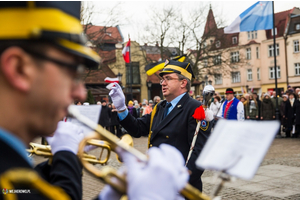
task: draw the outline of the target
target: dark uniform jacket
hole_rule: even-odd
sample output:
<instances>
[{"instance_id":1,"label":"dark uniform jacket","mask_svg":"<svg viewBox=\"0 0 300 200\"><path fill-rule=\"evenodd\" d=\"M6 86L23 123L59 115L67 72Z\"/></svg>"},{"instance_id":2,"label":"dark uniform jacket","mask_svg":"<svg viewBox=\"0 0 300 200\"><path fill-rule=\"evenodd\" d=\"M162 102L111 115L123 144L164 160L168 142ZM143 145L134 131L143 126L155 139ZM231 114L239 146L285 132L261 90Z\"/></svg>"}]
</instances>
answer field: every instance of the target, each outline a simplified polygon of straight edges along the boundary
<instances>
[{"instance_id":1,"label":"dark uniform jacket","mask_svg":"<svg viewBox=\"0 0 300 200\"><path fill-rule=\"evenodd\" d=\"M154 117L151 132L150 147L158 147L161 143L169 144L177 148L182 154L186 161L196 128L197 122L192 116L194 113L195 109L199 107L202 103L192 98L186 93L168 115L162 121L166 100L163 101L158 104L156 113ZM187 165L188 169L192 171L189 182L194 186L200 190L202 190L201 174L204 172L196 168L195 162L203 147L210 133L211 123L202 120L201 126L193 152ZM151 114L149 114L137 119L128 114L126 118L119 122L133 137L145 136L149 134Z\"/></svg>"},{"instance_id":2,"label":"dark uniform jacket","mask_svg":"<svg viewBox=\"0 0 300 200\"><path fill-rule=\"evenodd\" d=\"M48 182L53 185L61 187L73 200L82 199L82 184L81 177L82 167L78 160L77 156L70 152L66 151L57 152L53 158L52 164L51 166L44 162L36 166L35 170ZM9 145L0 139L0 176L8 170L15 168L20 168L33 169L31 165ZM37 192L34 194L18 194L18 199L23 200L46 199L46 197L38 195ZM14 189L32 189L26 186L19 185ZM1 193L0 200L4 199ZM10 187L5 189L11 189ZM9 193L5 195L10 195ZM56 198L59 199L59 197Z\"/></svg>"}]
</instances>

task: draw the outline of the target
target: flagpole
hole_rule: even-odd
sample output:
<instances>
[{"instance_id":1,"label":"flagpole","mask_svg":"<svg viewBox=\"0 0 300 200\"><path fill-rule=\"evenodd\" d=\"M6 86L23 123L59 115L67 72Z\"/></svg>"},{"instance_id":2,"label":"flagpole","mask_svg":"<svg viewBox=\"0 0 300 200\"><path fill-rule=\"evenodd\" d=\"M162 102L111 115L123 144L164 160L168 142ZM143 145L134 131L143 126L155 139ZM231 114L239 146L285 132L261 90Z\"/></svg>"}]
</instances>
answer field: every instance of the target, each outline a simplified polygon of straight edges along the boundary
<instances>
[{"instance_id":1,"label":"flagpole","mask_svg":"<svg viewBox=\"0 0 300 200\"><path fill-rule=\"evenodd\" d=\"M129 60L130 74L130 99L129 97L128 101L131 100L133 101L133 94L132 90L133 80L133 70L131 60L131 45L130 43L129 52ZM130 34L128 34L129 39L130 41Z\"/></svg>"},{"instance_id":2,"label":"flagpole","mask_svg":"<svg viewBox=\"0 0 300 200\"><path fill-rule=\"evenodd\" d=\"M275 98L276 105L275 110L275 114L276 120L280 120L279 113L278 104L278 100L277 96L279 92L278 93L277 82L277 69L276 52L276 42L275 25L275 20L274 5L274 1L272 1L273 18L273 30L272 28L273 34L273 46L274 60L275 76L275 89L276 93ZM277 135L281 135L279 131Z\"/></svg>"}]
</instances>

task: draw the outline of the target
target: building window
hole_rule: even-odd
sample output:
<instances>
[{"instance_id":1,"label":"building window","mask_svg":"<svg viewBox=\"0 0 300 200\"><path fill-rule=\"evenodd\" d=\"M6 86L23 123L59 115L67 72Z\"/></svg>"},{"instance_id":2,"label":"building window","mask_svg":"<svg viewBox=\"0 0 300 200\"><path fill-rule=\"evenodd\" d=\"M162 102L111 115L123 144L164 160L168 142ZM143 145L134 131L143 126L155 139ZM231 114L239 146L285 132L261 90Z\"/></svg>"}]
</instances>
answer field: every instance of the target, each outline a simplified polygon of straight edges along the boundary
<instances>
[{"instance_id":1,"label":"building window","mask_svg":"<svg viewBox=\"0 0 300 200\"><path fill-rule=\"evenodd\" d=\"M299 40L295 40L293 41L294 45L294 53L298 53L299 51Z\"/></svg>"},{"instance_id":2,"label":"building window","mask_svg":"<svg viewBox=\"0 0 300 200\"><path fill-rule=\"evenodd\" d=\"M300 75L300 63L295 63L295 75Z\"/></svg>"},{"instance_id":3,"label":"building window","mask_svg":"<svg viewBox=\"0 0 300 200\"><path fill-rule=\"evenodd\" d=\"M238 51L236 52L231 52L231 62L234 63L239 62L239 52Z\"/></svg>"},{"instance_id":4,"label":"building window","mask_svg":"<svg viewBox=\"0 0 300 200\"><path fill-rule=\"evenodd\" d=\"M273 36L274 29L271 29L271 35ZM277 35L277 28L275 26L275 35Z\"/></svg>"},{"instance_id":5,"label":"building window","mask_svg":"<svg viewBox=\"0 0 300 200\"><path fill-rule=\"evenodd\" d=\"M295 28L296 30L300 30L300 24L296 24Z\"/></svg>"},{"instance_id":6,"label":"building window","mask_svg":"<svg viewBox=\"0 0 300 200\"><path fill-rule=\"evenodd\" d=\"M253 39L257 39L257 31L248 31L248 40Z\"/></svg>"},{"instance_id":7,"label":"building window","mask_svg":"<svg viewBox=\"0 0 300 200\"><path fill-rule=\"evenodd\" d=\"M246 51L246 59L249 60L251 59L251 48L247 48Z\"/></svg>"},{"instance_id":8,"label":"building window","mask_svg":"<svg viewBox=\"0 0 300 200\"><path fill-rule=\"evenodd\" d=\"M259 47L256 47L256 58L259 59Z\"/></svg>"},{"instance_id":9,"label":"building window","mask_svg":"<svg viewBox=\"0 0 300 200\"><path fill-rule=\"evenodd\" d=\"M232 44L237 44L237 37L235 36L236 37L232 37Z\"/></svg>"},{"instance_id":10,"label":"building window","mask_svg":"<svg viewBox=\"0 0 300 200\"><path fill-rule=\"evenodd\" d=\"M252 81L252 69L247 69L247 81Z\"/></svg>"},{"instance_id":11,"label":"building window","mask_svg":"<svg viewBox=\"0 0 300 200\"><path fill-rule=\"evenodd\" d=\"M257 80L260 80L260 68L257 68Z\"/></svg>"},{"instance_id":12,"label":"building window","mask_svg":"<svg viewBox=\"0 0 300 200\"><path fill-rule=\"evenodd\" d=\"M268 48L269 53L269 57L274 57L274 45L272 44L273 45L269 45ZM279 54L279 45L277 42L276 47L276 56L280 55Z\"/></svg>"},{"instance_id":13,"label":"building window","mask_svg":"<svg viewBox=\"0 0 300 200\"><path fill-rule=\"evenodd\" d=\"M215 84L222 84L222 74L216 74L214 75L215 77Z\"/></svg>"},{"instance_id":14,"label":"building window","mask_svg":"<svg viewBox=\"0 0 300 200\"><path fill-rule=\"evenodd\" d=\"M232 83L236 83L240 82L240 72L233 72L231 73L232 77Z\"/></svg>"},{"instance_id":15,"label":"building window","mask_svg":"<svg viewBox=\"0 0 300 200\"><path fill-rule=\"evenodd\" d=\"M133 84L140 84L140 77L139 62L132 62L131 64L132 66ZM130 63L126 64L126 84L131 84L131 78Z\"/></svg>"},{"instance_id":16,"label":"building window","mask_svg":"<svg viewBox=\"0 0 300 200\"><path fill-rule=\"evenodd\" d=\"M221 55L218 55L214 57L214 64L217 65L221 64L222 60L221 62Z\"/></svg>"},{"instance_id":17,"label":"building window","mask_svg":"<svg viewBox=\"0 0 300 200\"><path fill-rule=\"evenodd\" d=\"M222 43L218 40L217 42L216 40L216 48L220 48L221 44Z\"/></svg>"},{"instance_id":18,"label":"building window","mask_svg":"<svg viewBox=\"0 0 300 200\"><path fill-rule=\"evenodd\" d=\"M269 67L269 78L271 79L275 79L275 68L273 67ZM280 66L277 66L277 78L280 78Z\"/></svg>"}]
</instances>

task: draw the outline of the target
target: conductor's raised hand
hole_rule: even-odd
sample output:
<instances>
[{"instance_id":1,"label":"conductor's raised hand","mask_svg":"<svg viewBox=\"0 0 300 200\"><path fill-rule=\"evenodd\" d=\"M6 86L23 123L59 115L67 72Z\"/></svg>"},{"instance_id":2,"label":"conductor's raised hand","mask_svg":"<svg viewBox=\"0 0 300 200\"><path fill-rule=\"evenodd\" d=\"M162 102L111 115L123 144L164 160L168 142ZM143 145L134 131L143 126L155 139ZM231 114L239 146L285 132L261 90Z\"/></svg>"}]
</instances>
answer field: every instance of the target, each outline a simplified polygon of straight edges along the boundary
<instances>
[{"instance_id":1,"label":"conductor's raised hand","mask_svg":"<svg viewBox=\"0 0 300 200\"><path fill-rule=\"evenodd\" d=\"M125 97L121 87L118 83L114 83L114 86L112 87L110 93L109 91L109 96L110 96L113 102L113 103L118 111L122 111L126 109L125 101Z\"/></svg>"}]
</instances>

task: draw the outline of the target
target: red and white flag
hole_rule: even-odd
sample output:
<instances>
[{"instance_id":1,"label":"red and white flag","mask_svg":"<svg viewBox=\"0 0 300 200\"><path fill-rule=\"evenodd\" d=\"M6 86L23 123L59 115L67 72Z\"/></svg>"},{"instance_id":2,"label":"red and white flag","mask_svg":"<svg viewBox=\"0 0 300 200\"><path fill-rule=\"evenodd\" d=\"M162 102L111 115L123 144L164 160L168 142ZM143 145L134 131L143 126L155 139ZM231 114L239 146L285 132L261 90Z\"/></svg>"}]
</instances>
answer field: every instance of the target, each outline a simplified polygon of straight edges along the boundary
<instances>
[{"instance_id":1,"label":"red and white flag","mask_svg":"<svg viewBox=\"0 0 300 200\"><path fill-rule=\"evenodd\" d=\"M119 82L118 78L113 78L107 77L103 80L107 83L119 83Z\"/></svg>"},{"instance_id":2,"label":"red and white flag","mask_svg":"<svg viewBox=\"0 0 300 200\"><path fill-rule=\"evenodd\" d=\"M123 57L126 63L130 63L130 38L126 45L123 49L122 51Z\"/></svg>"},{"instance_id":3,"label":"red and white flag","mask_svg":"<svg viewBox=\"0 0 300 200\"><path fill-rule=\"evenodd\" d=\"M244 93L245 93L245 91L243 87L241 87L241 92Z\"/></svg>"}]
</instances>

